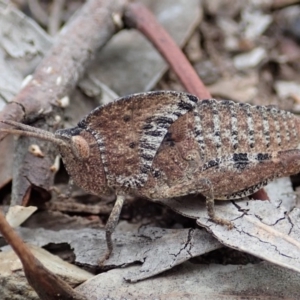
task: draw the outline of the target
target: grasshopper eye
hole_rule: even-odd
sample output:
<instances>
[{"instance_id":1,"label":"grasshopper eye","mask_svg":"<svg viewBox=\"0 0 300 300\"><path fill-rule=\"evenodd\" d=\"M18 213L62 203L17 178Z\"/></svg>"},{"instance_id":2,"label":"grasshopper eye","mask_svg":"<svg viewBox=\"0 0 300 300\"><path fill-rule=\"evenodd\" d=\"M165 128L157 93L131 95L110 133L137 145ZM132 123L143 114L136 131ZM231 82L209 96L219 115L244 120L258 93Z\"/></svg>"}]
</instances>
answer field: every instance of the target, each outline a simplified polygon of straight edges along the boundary
<instances>
[{"instance_id":1,"label":"grasshopper eye","mask_svg":"<svg viewBox=\"0 0 300 300\"><path fill-rule=\"evenodd\" d=\"M90 150L89 145L86 140L82 137L78 135L71 137L71 147L73 152L78 159L87 159L90 155Z\"/></svg>"}]
</instances>

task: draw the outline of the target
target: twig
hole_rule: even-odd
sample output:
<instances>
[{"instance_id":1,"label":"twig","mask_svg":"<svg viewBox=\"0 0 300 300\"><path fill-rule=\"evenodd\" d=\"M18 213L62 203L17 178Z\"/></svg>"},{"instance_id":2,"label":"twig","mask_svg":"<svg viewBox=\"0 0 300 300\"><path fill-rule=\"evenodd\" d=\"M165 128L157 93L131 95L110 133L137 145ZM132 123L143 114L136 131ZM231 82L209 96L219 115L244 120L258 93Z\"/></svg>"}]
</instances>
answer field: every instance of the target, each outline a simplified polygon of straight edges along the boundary
<instances>
[{"instance_id":1,"label":"twig","mask_svg":"<svg viewBox=\"0 0 300 300\"><path fill-rule=\"evenodd\" d=\"M28 248L21 239L11 227L6 220L2 212L0 210L0 231L3 236L13 249L18 256L22 263L25 274L27 279L29 283L34 289L41 299L50 300L56 299L60 299L87 300L85 297L75 291L66 283L54 274L44 267L40 261L35 257L33 255Z\"/></svg>"},{"instance_id":2,"label":"twig","mask_svg":"<svg viewBox=\"0 0 300 300\"><path fill-rule=\"evenodd\" d=\"M135 28L145 35L154 45L161 54L170 65L170 66L179 78L186 90L200 98L211 98L210 94L181 50L170 36L158 22L151 12L143 5L139 3L133 3L128 5L124 15L125 19L124 20L126 25L130 28Z\"/></svg>"},{"instance_id":3,"label":"twig","mask_svg":"<svg viewBox=\"0 0 300 300\"><path fill-rule=\"evenodd\" d=\"M28 121L34 119L39 115L52 111L52 105L59 105L58 100L68 96L82 76L87 66L98 50L103 47L118 29L115 25L112 16L113 13L121 15L127 0L89 0L82 8L80 12L61 32L58 38L48 54L36 69L31 80L19 93L15 98L13 103L6 106L0 113L0 120L8 120L21 121L26 117ZM0 132L0 140L8 134L4 132ZM0 123L0 127L5 126Z\"/></svg>"},{"instance_id":4,"label":"twig","mask_svg":"<svg viewBox=\"0 0 300 300\"><path fill-rule=\"evenodd\" d=\"M300 1L298 0L274 0L269 3L268 2L262 7L267 7L273 10L281 9L285 7L297 4L299 4Z\"/></svg>"},{"instance_id":5,"label":"twig","mask_svg":"<svg viewBox=\"0 0 300 300\"><path fill-rule=\"evenodd\" d=\"M48 31L51 36L52 36L56 35L59 30L61 23L62 15L62 11L65 4L65 0L54 0L52 4L50 15L50 17L48 21Z\"/></svg>"}]
</instances>

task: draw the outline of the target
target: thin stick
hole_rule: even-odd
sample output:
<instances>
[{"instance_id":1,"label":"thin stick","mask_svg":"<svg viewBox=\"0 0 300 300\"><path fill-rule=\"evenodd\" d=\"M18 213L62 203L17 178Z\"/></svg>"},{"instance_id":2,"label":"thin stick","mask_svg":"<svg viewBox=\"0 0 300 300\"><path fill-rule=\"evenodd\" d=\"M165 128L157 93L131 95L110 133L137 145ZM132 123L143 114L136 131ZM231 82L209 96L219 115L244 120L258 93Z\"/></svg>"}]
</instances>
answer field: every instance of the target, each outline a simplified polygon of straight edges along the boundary
<instances>
[{"instance_id":1,"label":"thin stick","mask_svg":"<svg viewBox=\"0 0 300 300\"><path fill-rule=\"evenodd\" d=\"M169 64L187 91L197 96L201 99L212 97L189 62L181 50L170 36L165 30L157 21L153 14L141 3L133 3L128 5L125 11L125 24L131 28L135 28L145 35L161 54Z\"/></svg>"},{"instance_id":2,"label":"thin stick","mask_svg":"<svg viewBox=\"0 0 300 300\"><path fill-rule=\"evenodd\" d=\"M48 18L48 31L51 36L55 36L59 30L61 22L63 10L65 4L65 0L54 0L52 4L49 20Z\"/></svg>"}]
</instances>

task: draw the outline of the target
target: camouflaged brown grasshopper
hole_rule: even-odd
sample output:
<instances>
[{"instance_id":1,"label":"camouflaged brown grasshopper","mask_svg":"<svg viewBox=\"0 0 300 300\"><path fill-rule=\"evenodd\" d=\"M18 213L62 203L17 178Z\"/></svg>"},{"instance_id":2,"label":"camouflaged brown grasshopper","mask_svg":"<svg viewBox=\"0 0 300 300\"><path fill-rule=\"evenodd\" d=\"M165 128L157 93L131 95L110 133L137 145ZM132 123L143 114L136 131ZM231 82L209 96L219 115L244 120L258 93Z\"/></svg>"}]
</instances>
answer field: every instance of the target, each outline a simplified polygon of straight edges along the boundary
<instances>
[{"instance_id":1,"label":"camouflaged brown grasshopper","mask_svg":"<svg viewBox=\"0 0 300 300\"><path fill-rule=\"evenodd\" d=\"M201 100L190 94L168 91L161 91L131 95L95 109L73 128L57 130L55 134L12 121L4 121L14 129L3 129L11 133L36 137L50 141L57 145L66 168L77 185L92 194L101 195L115 193L116 201L106 226L107 253L106 258L111 254L113 247L111 236L117 224L122 206L126 195L144 197L150 200L157 200L182 196L190 194L201 194L205 196L209 218L213 221L231 227L232 223L216 216L214 208L214 199L223 200L238 199L254 193L275 178L291 175L300 172L300 153L298 149L300 124L299 119L288 112L271 107L255 106L225 100L217 101L213 99Z\"/></svg>"}]
</instances>

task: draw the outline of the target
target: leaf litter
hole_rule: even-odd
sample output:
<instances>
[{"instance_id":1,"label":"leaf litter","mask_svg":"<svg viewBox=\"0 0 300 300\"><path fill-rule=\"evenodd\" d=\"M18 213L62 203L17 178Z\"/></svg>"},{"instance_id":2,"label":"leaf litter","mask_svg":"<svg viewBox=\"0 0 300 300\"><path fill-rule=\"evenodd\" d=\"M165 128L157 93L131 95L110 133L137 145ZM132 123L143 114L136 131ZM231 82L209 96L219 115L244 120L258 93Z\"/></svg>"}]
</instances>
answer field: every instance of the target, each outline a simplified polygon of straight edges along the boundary
<instances>
[{"instance_id":1,"label":"leaf litter","mask_svg":"<svg viewBox=\"0 0 300 300\"><path fill-rule=\"evenodd\" d=\"M299 298L298 285L299 275L291 270L299 272L299 209L295 207L295 196L289 178L266 187L271 202L246 199L217 204L217 212L219 216L232 220L235 226L232 231L214 224L208 220L204 203L199 198L191 197L183 199L165 200L164 204L183 215L196 220L197 224L206 228L208 232L190 227L192 222L187 222L189 228L175 228L182 225L175 222L174 229L165 229L149 226L143 226L138 230L134 229L125 233L121 230L114 235L116 245L115 254L104 264L107 269L115 269L97 275L78 288L94 299L96 294L125 297L130 298L131 293L140 298L154 297L167 298L171 295L175 299L187 294L191 300L202 295L207 298L224 299L222 295L232 298L248 295ZM297 36L297 14L290 14L297 7L271 12L269 7L254 1L246 1L242 3L220 3L220 1L203 1L204 23L208 20L205 14L216 20L216 24L211 23L210 28L214 30L215 35L204 31L198 41L205 44L206 40L211 39L210 50L216 51L201 52L194 56L196 65L204 61L209 62L219 76L214 78L215 83L210 90L214 95L239 101L261 104L275 104L287 109L298 111L299 101L297 97L300 81L296 75L298 66L294 55L296 46L279 35L279 43L282 48L273 50L272 43L265 43L266 39L276 39L269 34L275 29L273 20L289 19L285 27L292 26L292 35ZM60 245L69 244L75 255L74 262L81 267L97 272L99 268L97 260L105 250L104 229L81 228L75 229L53 231L40 228L19 228L19 233L26 241L42 247L52 244ZM50 46L51 38L30 23L28 27L32 32L38 48L29 45L17 48L5 38L3 45L13 53L9 63L3 64L5 76L0 81L1 103L8 102L17 91L22 79L28 71L28 64L20 63L20 56L24 55L24 49L29 49L32 55L40 55ZM125 77L134 78L107 61L119 76L115 83L111 81L114 76L108 75L106 83L113 91L91 76L91 81L80 85L81 90L98 101L101 97L101 89L107 90L109 95L123 91L134 91L151 88L163 74L164 65L145 77L134 68L137 85L126 85ZM218 249L223 245L251 254L270 262L244 266L198 265L186 261L199 255ZM87 209L87 216L79 216L89 228L94 222L86 223L102 211ZM143 57L136 56L130 66L145 64L144 69L150 68L151 62ZM172 86L175 77L167 74L160 83L165 87ZM7 183L10 173L5 166L0 176L2 187ZM123 280L135 282L168 271L160 275L133 285ZM74 114L81 119L82 102L80 108L73 108ZM40 58L31 57L30 68L34 68ZM199 20L199 14L190 23L191 31ZM125 57L118 56L120 66L129 62ZM215 43L224 34L224 48L220 49L221 42ZM275 77L272 68L274 64L280 69ZM119 49L133 43L122 41ZM7 84L7 74L16 79ZM243 87L238 88L241 81L248 88L243 92ZM221 23L224 31L229 30L223 33L216 25ZM159 65L159 56L153 51L157 58L155 66ZM176 21L177 27L181 19L177 15ZM232 24L240 30L230 30ZM160 11L162 17L167 12ZM22 32L23 25L17 29ZM164 5L169 9L171 4ZM17 76L12 75L18 70ZM79 212L79 207L73 211ZM216 59L218 55L223 59ZM39 226L43 227L41 220Z\"/></svg>"}]
</instances>

